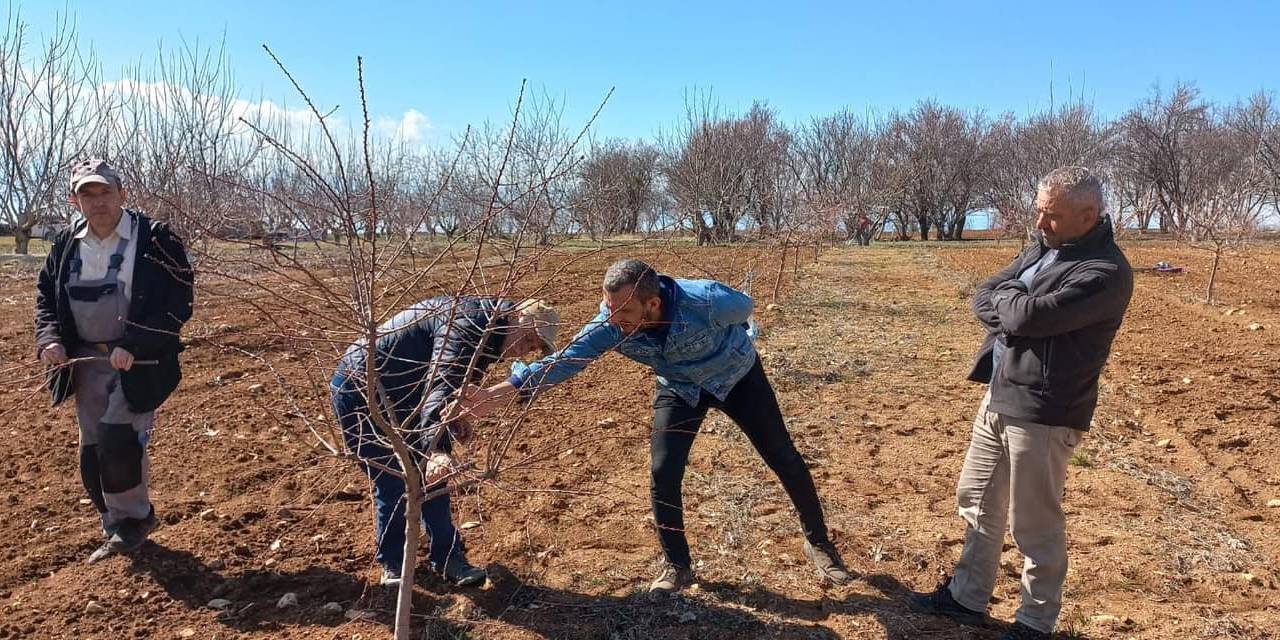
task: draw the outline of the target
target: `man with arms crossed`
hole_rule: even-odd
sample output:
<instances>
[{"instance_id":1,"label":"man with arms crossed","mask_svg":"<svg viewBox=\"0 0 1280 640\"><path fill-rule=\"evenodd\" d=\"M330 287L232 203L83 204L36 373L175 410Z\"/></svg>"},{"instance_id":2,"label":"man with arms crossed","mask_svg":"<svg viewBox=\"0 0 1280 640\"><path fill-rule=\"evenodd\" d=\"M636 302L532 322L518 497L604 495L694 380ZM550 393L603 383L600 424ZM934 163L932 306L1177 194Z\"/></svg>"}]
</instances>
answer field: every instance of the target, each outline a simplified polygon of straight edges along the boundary
<instances>
[{"instance_id":1,"label":"man with arms crossed","mask_svg":"<svg viewBox=\"0 0 1280 640\"><path fill-rule=\"evenodd\" d=\"M1102 183L1084 167L1062 167L1042 178L1036 196L1038 238L1010 265L977 287L972 308L988 332L969 379L990 385L975 420L969 448L957 488L958 511L966 524L966 542L952 577L933 593L913 595L908 602L914 611L946 616L964 624L985 625L987 605L995 585L1007 520L1024 561L1022 580L1022 602L1006 640L1049 638L1057 622L1068 561L1065 519L1062 508L1068 462L1090 424L1098 399L1098 380L1134 289L1131 268L1113 237L1111 220L1103 214Z\"/></svg>"}]
</instances>

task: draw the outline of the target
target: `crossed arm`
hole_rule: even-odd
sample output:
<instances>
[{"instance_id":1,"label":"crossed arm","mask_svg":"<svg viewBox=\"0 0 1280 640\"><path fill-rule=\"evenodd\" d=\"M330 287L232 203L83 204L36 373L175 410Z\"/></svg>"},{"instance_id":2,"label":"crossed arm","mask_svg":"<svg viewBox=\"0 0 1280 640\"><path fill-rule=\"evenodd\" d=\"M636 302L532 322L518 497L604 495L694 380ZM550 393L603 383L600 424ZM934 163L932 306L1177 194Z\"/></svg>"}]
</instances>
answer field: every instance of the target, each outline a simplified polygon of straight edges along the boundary
<instances>
[{"instance_id":1,"label":"crossed arm","mask_svg":"<svg viewBox=\"0 0 1280 640\"><path fill-rule=\"evenodd\" d=\"M1132 289L1132 282L1122 277L1116 264L1102 261L1086 262L1064 279L1063 286L1047 295L1031 295L1027 287L1017 276L1020 258L978 286L973 303L974 316L991 332L1033 338L1060 335L1093 325L1113 317L1117 308L1123 309Z\"/></svg>"}]
</instances>

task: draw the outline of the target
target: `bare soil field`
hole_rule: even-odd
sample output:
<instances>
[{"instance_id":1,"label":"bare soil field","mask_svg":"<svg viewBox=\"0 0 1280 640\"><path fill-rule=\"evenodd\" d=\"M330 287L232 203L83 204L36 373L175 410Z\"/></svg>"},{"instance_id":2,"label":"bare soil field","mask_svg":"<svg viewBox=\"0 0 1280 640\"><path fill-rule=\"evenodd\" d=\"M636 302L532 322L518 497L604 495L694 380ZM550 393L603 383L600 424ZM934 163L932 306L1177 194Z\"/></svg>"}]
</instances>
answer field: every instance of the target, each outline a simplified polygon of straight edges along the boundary
<instances>
[{"instance_id":1,"label":"bare soil field","mask_svg":"<svg viewBox=\"0 0 1280 640\"><path fill-rule=\"evenodd\" d=\"M763 333L759 347L798 446L810 463L837 543L860 578L848 587L823 588L803 558L798 522L781 488L731 421L714 413L695 446L685 481L686 521L701 585L679 597L653 602L641 592L657 568L659 550L649 517L647 448L653 375L614 353L543 398L522 427L518 450L539 459L455 498L472 562L489 567L490 583L484 590L455 590L422 575L415 604L422 637L496 639L995 638L999 629L971 629L910 613L901 599L909 589L933 589L958 556L964 532L952 496L982 387L963 381L982 331L967 309L973 285L1014 257L1017 243L840 247L786 266L778 306L770 311L777 257L741 249L689 247L646 254L663 272L741 282L746 268L761 272L755 287ZM75 415L69 406L53 409L29 380L11 381L0 407L6 442L0 456L0 638L377 638L390 636L390 600L378 589L368 482L356 467L326 455L297 417L327 412L327 371L280 348L262 350L271 366L242 358L210 338L253 328L255 312L202 299L197 306L181 389L163 408L152 444L154 500L163 523L137 556L84 565L100 534L78 478ZM1266 504L1280 497L1280 255L1273 245L1225 260L1215 306L1201 303L1210 254L1161 242L1135 242L1127 251L1136 268L1163 260L1189 266L1186 276L1138 275L1136 293L1104 380L1101 407L1070 471L1067 501L1072 565L1060 631L1073 638L1273 638L1280 626L1280 509ZM0 351L6 364L33 363L34 266L28 262L0 267ZM556 275L553 299L571 326L595 312L599 275L619 251L579 259ZM1017 605L1020 557L1009 540L992 614L1008 621ZM297 607L277 608L284 593L298 594ZM286 395L271 369L297 385ZM214 598L231 601L225 611L208 608ZM351 615L323 610L332 601Z\"/></svg>"}]
</instances>

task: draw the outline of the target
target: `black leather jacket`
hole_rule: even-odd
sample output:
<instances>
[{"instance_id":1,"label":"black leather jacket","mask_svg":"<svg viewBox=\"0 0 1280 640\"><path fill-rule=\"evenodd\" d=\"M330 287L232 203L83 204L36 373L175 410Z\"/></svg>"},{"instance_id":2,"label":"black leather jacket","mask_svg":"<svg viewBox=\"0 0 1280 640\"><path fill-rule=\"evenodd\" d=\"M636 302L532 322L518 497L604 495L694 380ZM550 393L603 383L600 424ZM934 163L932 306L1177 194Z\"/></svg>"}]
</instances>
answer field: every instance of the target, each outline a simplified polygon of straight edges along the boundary
<instances>
[{"instance_id":1,"label":"black leather jacket","mask_svg":"<svg viewBox=\"0 0 1280 640\"><path fill-rule=\"evenodd\" d=\"M487 369L502 357L501 351L508 329L508 318L513 306L510 301L489 298L441 296L422 301L401 312L380 327L375 358L379 379L398 422L412 421L414 411L421 407L417 417L417 431L409 439L410 445L422 451L445 445L438 437L440 414L448 401L468 382L479 382ZM367 341L361 339L347 349L339 364L331 386L334 393L356 393L368 400L367 364Z\"/></svg>"}]
</instances>

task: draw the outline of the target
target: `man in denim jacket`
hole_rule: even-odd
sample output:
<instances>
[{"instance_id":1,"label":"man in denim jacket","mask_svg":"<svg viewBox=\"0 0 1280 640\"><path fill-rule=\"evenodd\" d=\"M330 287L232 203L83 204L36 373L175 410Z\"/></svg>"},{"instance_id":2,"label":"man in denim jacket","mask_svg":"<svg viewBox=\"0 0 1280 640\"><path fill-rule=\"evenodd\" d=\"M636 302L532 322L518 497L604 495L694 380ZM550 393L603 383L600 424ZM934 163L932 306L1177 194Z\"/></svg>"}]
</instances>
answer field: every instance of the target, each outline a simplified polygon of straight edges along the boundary
<instances>
[{"instance_id":1,"label":"man in denim jacket","mask_svg":"<svg viewBox=\"0 0 1280 640\"><path fill-rule=\"evenodd\" d=\"M799 514L806 540L804 550L823 579L839 584L850 578L829 536L811 475L789 436L774 393L757 354L748 324L754 305L752 298L717 281L677 279L657 274L648 264L634 258L616 262L605 273L601 311L565 348L527 367L517 366L510 380L487 389L470 389L460 407L463 412L482 418L518 392L527 399L539 390L564 382L611 349L655 369L658 386L651 443L652 505L666 564L650 587L650 592L676 592L694 582L689 547L684 532L681 485L690 449L709 408L718 408L738 424L769 467L778 475Z\"/></svg>"}]
</instances>

